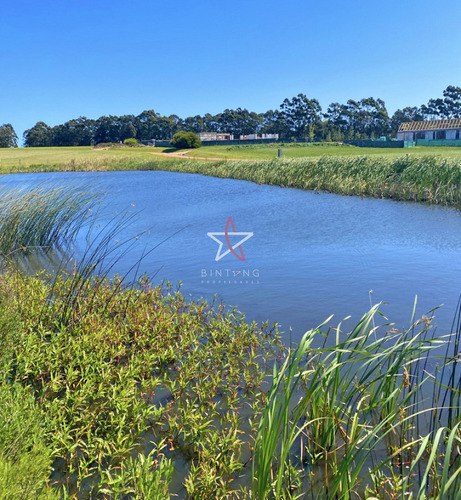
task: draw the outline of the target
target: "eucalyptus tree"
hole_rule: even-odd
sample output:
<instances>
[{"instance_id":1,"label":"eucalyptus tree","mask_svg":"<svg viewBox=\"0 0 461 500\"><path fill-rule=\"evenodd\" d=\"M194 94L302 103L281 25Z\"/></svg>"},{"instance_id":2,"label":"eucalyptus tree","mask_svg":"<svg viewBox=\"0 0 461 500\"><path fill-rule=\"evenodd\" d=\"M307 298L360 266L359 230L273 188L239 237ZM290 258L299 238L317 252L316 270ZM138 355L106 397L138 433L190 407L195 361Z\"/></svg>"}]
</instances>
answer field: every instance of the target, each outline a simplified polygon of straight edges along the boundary
<instances>
[{"instance_id":1,"label":"eucalyptus tree","mask_svg":"<svg viewBox=\"0 0 461 500\"><path fill-rule=\"evenodd\" d=\"M317 99L310 99L305 95L301 93L291 99L285 99L280 106L281 113L289 131L295 138L303 138L307 136L312 139L314 137L315 129L315 124L320 121L321 113L322 109Z\"/></svg>"},{"instance_id":2,"label":"eucalyptus tree","mask_svg":"<svg viewBox=\"0 0 461 500\"><path fill-rule=\"evenodd\" d=\"M282 138L289 137L290 131L284 116L281 111L277 110L269 110L261 115L262 121L262 133L273 134L279 134L279 137Z\"/></svg>"},{"instance_id":3,"label":"eucalyptus tree","mask_svg":"<svg viewBox=\"0 0 461 500\"><path fill-rule=\"evenodd\" d=\"M123 115L117 119L118 125L118 140L122 142L127 139L136 138L137 136L137 131L136 127L137 121L136 117L133 115Z\"/></svg>"},{"instance_id":4,"label":"eucalyptus tree","mask_svg":"<svg viewBox=\"0 0 461 500\"><path fill-rule=\"evenodd\" d=\"M203 116L203 123L204 131L209 132L219 132L219 124L220 114L216 115L212 115L208 113Z\"/></svg>"},{"instance_id":5,"label":"eucalyptus tree","mask_svg":"<svg viewBox=\"0 0 461 500\"><path fill-rule=\"evenodd\" d=\"M348 111L346 106L337 102L334 102L329 105L326 112L323 116L325 119L325 130L327 135L334 141L342 141L346 136L350 126L349 121Z\"/></svg>"},{"instance_id":6,"label":"eucalyptus tree","mask_svg":"<svg viewBox=\"0 0 461 500\"><path fill-rule=\"evenodd\" d=\"M118 117L110 115L111 116L103 116L97 119L95 124L94 139L95 144L102 143L119 142L120 140Z\"/></svg>"},{"instance_id":7,"label":"eucalyptus tree","mask_svg":"<svg viewBox=\"0 0 461 500\"><path fill-rule=\"evenodd\" d=\"M419 107L404 107L406 108L396 110L390 119L390 129L392 134L396 135L398 131L401 124L405 122L420 121L424 120L424 115Z\"/></svg>"},{"instance_id":8,"label":"eucalyptus tree","mask_svg":"<svg viewBox=\"0 0 461 500\"><path fill-rule=\"evenodd\" d=\"M363 126L366 134L369 138L376 138L387 135L390 131L389 120L389 116L386 108L385 103L382 99L375 99L370 97L361 100L360 104L364 120Z\"/></svg>"},{"instance_id":9,"label":"eucalyptus tree","mask_svg":"<svg viewBox=\"0 0 461 500\"><path fill-rule=\"evenodd\" d=\"M168 116L168 120L170 120L172 129L171 130L171 138L177 131L182 130L183 124L183 119L178 116L179 115L173 114Z\"/></svg>"},{"instance_id":10,"label":"eucalyptus tree","mask_svg":"<svg viewBox=\"0 0 461 500\"><path fill-rule=\"evenodd\" d=\"M197 133L205 131L204 128L204 122L203 118L199 115L198 115L191 117L187 117L183 122L182 127L184 131L192 132Z\"/></svg>"},{"instance_id":11,"label":"eucalyptus tree","mask_svg":"<svg viewBox=\"0 0 461 500\"><path fill-rule=\"evenodd\" d=\"M17 144L18 139L17 135L13 127L9 122L0 126L0 148L13 148L18 147L18 142Z\"/></svg>"},{"instance_id":12,"label":"eucalyptus tree","mask_svg":"<svg viewBox=\"0 0 461 500\"><path fill-rule=\"evenodd\" d=\"M430 99L426 105L421 105L421 111L426 119L446 119L461 118L461 87L451 86L450 84L443 92L443 98Z\"/></svg>"},{"instance_id":13,"label":"eucalyptus tree","mask_svg":"<svg viewBox=\"0 0 461 500\"><path fill-rule=\"evenodd\" d=\"M248 111L247 109L237 108L236 110L228 109L224 110L224 112L219 115L218 120L219 131L233 134L234 136L247 135L260 132L262 125L262 121L260 117L257 113Z\"/></svg>"},{"instance_id":14,"label":"eucalyptus tree","mask_svg":"<svg viewBox=\"0 0 461 500\"><path fill-rule=\"evenodd\" d=\"M352 99L348 100L346 104L342 104L335 102L330 104L324 116L327 121L325 127L325 131L330 134L333 140L371 138L376 138L388 134L390 130L389 117L384 101L378 98L369 97L357 101Z\"/></svg>"},{"instance_id":15,"label":"eucalyptus tree","mask_svg":"<svg viewBox=\"0 0 461 500\"><path fill-rule=\"evenodd\" d=\"M24 143L25 147L48 147L52 145L52 128L43 121L39 121L31 128L26 130L23 135Z\"/></svg>"},{"instance_id":16,"label":"eucalyptus tree","mask_svg":"<svg viewBox=\"0 0 461 500\"><path fill-rule=\"evenodd\" d=\"M136 123L137 133L136 135L139 140L149 140L155 138L154 136L157 131L157 123L160 117L158 113L151 109L152 110L146 110L144 111L136 117Z\"/></svg>"},{"instance_id":17,"label":"eucalyptus tree","mask_svg":"<svg viewBox=\"0 0 461 500\"><path fill-rule=\"evenodd\" d=\"M55 126L51 130L51 146L87 146L92 144L93 140L95 124L95 120L90 120L85 117L79 117L79 118L67 121L63 124Z\"/></svg>"}]
</instances>

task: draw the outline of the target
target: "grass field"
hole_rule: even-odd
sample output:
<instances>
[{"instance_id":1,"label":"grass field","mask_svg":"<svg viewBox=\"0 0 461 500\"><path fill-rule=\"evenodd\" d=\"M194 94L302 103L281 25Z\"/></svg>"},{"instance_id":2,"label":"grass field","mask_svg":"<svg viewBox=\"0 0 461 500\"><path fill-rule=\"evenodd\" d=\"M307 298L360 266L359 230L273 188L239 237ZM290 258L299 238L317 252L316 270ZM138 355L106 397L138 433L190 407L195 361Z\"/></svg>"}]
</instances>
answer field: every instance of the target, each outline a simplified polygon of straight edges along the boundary
<instances>
[{"instance_id":1,"label":"grass field","mask_svg":"<svg viewBox=\"0 0 461 500\"><path fill-rule=\"evenodd\" d=\"M156 148L150 147L128 148L97 149L90 147L57 147L55 148L22 148L0 149L0 173L24 172L62 170L112 170L145 168L146 164L152 161L170 161L177 160L177 152L184 153L170 148ZM360 148L346 145L338 146L327 144L317 145L285 144L273 144L275 145L208 146L186 152L183 158L195 158L261 160L268 160L276 158L278 148L282 149L283 158L317 158L325 156L365 156L396 158L403 155L420 156L429 155L442 156L448 158L461 158L461 148L425 147L418 147L406 149L372 148ZM170 159L167 155L161 156L153 153L163 153L172 154Z\"/></svg>"},{"instance_id":2,"label":"grass field","mask_svg":"<svg viewBox=\"0 0 461 500\"><path fill-rule=\"evenodd\" d=\"M272 159L277 157L278 149L282 148L282 157L287 158L318 157L323 156L346 156L367 155L393 157L400 156L404 154L419 155L431 154L432 155L455 156L461 158L461 148L423 147L417 147L405 149L397 148L359 148L354 146L344 145L337 145L325 143L315 143L307 145L295 143L293 144L253 145L221 146L208 146L193 150L186 154L187 157L204 157L242 159L258 159L265 160Z\"/></svg>"},{"instance_id":3,"label":"grass field","mask_svg":"<svg viewBox=\"0 0 461 500\"><path fill-rule=\"evenodd\" d=\"M151 154L155 148L127 148L97 149L90 147L56 147L54 148L22 148L0 149L0 173L52 170L106 170L113 166L126 165L132 168L133 164L141 165L155 157Z\"/></svg>"}]
</instances>

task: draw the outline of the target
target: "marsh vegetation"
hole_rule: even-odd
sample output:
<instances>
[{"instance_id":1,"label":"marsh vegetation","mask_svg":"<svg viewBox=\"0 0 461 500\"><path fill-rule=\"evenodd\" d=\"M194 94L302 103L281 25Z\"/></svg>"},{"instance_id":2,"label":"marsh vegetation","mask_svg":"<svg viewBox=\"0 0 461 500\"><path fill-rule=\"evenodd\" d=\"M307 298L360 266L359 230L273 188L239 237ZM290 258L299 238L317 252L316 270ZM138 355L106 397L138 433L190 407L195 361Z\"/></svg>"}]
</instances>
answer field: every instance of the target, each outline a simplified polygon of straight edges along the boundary
<instances>
[{"instance_id":1,"label":"marsh vegetation","mask_svg":"<svg viewBox=\"0 0 461 500\"><path fill-rule=\"evenodd\" d=\"M402 331L391 325L376 328L379 306L374 307L347 333L340 324L333 328L324 324L307 332L297 348L285 349L276 330L246 321L243 315L218 304L186 300L177 287L167 284L156 286L144 277L131 284L91 272L110 249L111 233L78 265L57 275L25 275L7 258L39 246L49 251L68 242L82 226L94 199L80 192L60 190L52 192L25 192L20 196L3 197L1 224L3 268L0 278L0 412L0 490L4 498L165 498L172 494L192 498L350 498L354 497L399 498L457 498L461 483L459 320L455 321L452 334L437 338L432 329L432 311ZM35 230L28 230L27 221L33 221Z\"/></svg>"}]
</instances>

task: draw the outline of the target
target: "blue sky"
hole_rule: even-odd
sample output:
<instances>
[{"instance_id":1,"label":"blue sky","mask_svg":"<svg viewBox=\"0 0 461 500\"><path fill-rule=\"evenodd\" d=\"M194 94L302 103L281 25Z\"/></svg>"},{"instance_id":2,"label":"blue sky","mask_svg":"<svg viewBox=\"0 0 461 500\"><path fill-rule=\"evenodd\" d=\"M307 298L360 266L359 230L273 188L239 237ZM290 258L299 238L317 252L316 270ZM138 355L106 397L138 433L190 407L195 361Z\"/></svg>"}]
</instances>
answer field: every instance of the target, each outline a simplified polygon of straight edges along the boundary
<instances>
[{"instance_id":1,"label":"blue sky","mask_svg":"<svg viewBox=\"0 0 461 500\"><path fill-rule=\"evenodd\" d=\"M438 5L434 1L416 0L370 2L362 0L315 2L308 0L235 0L221 3L215 0L173 1L67 0L63 2L47 0L2 0L0 10L0 123L11 123L20 137L25 130L41 120L52 126L80 116L95 118L104 115L138 114L148 108L165 115L176 114L182 117L240 107L259 112L278 108L284 98L303 93L318 100L325 110L332 101L342 102L371 96L385 100L389 113L408 105L420 105L440 95L448 85L461 85L461 2L450 0Z\"/></svg>"}]
</instances>

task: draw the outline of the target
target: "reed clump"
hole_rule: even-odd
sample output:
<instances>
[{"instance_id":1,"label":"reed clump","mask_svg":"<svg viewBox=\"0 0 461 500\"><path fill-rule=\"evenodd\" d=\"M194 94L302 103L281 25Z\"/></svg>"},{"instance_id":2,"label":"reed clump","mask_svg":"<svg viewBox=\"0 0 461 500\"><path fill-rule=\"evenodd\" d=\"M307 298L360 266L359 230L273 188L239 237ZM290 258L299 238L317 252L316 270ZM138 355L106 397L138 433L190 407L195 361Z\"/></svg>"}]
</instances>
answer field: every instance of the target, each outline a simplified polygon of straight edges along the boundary
<instances>
[{"instance_id":1,"label":"reed clump","mask_svg":"<svg viewBox=\"0 0 461 500\"><path fill-rule=\"evenodd\" d=\"M258 183L309 190L315 190L340 194L429 203L461 207L461 160L455 157L447 158L440 156L417 156L406 155L399 157L357 156L325 156L318 158L276 159L269 161L232 161L212 162L195 160L171 162L150 165L154 169L194 173L219 177L246 180Z\"/></svg>"},{"instance_id":2,"label":"reed clump","mask_svg":"<svg viewBox=\"0 0 461 500\"><path fill-rule=\"evenodd\" d=\"M459 362L459 320L454 334L439 339L429 335L431 318L426 316L403 331L392 329L384 336L375 328L374 316L380 312L375 305L348 334L342 334L341 325L325 332L320 327L307 332L298 347L289 354L282 365L274 368L272 385L256 438L253 472L252 499L279 498L377 498L381 499L404 498L458 499L461 486L461 402ZM322 347L315 347L318 337L324 337ZM434 366L436 358L443 371Z\"/></svg>"},{"instance_id":3,"label":"reed clump","mask_svg":"<svg viewBox=\"0 0 461 500\"><path fill-rule=\"evenodd\" d=\"M83 191L77 188L73 189L58 187L38 187L33 190L4 188L0 190L0 257L5 258L16 252L26 252L36 249L48 250L60 247L73 239L83 225L87 221L92 208L96 202L97 196Z\"/></svg>"}]
</instances>

